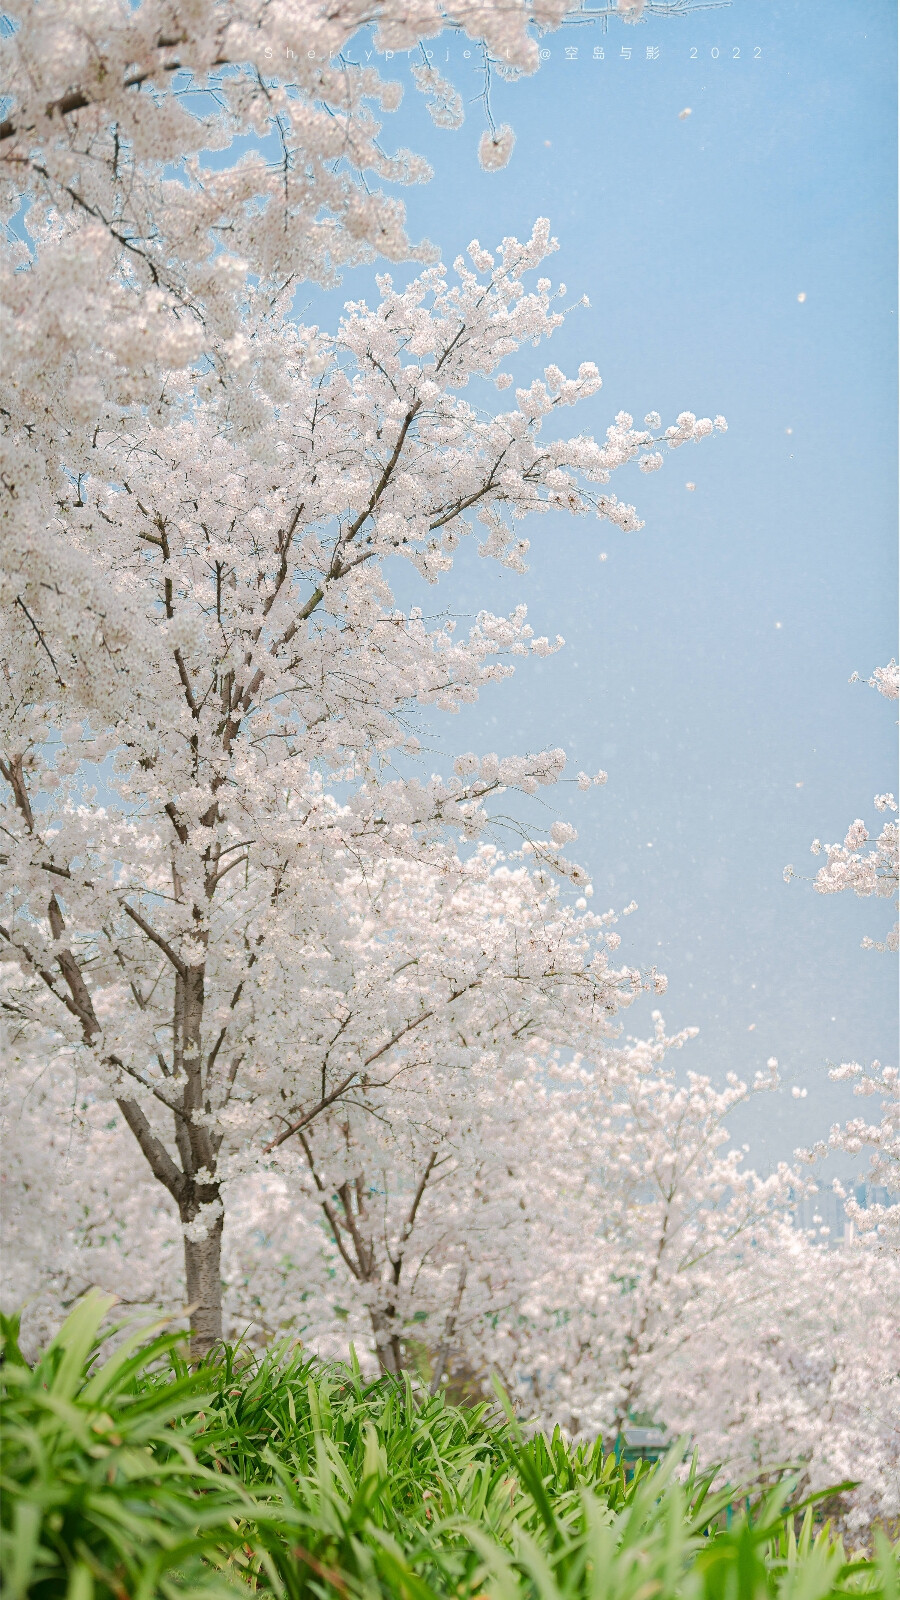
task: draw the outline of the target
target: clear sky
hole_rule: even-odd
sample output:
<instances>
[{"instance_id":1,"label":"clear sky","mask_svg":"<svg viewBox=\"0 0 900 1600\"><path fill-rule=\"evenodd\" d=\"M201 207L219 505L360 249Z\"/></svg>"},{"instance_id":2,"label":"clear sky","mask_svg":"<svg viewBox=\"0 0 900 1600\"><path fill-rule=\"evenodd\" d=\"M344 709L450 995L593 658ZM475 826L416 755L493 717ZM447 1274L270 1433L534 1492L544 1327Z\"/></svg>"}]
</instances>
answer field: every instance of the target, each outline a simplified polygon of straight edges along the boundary
<instances>
[{"instance_id":1,"label":"clear sky","mask_svg":"<svg viewBox=\"0 0 900 1600\"><path fill-rule=\"evenodd\" d=\"M591 301L545 349L520 356L517 377L553 360L571 372L583 358L598 362L604 390L565 420L600 434L618 410L726 414L728 434L668 456L660 474L619 473L614 486L646 519L640 534L550 516L523 530L532 538L529 575L519 578L467 555L441 590L414 596L429 610L509 609L524 598L537 631L566 637L560 656L528 664L463 717L435 727L435 749L516 751L561 743L577 769L610 771L606 789L562 792L557 808L579 826L578 857L595 876L595 907L640 905L621 928L627 960L658 964L670 979L663 1010L670 1028L696 1023L702 1034L680 1060L710 1074L751 1073L776 1054L789 1087L735 1129L764 1163L819 1135L855 1102L826 1078L829 1061L896 1061L896 959L859 949L863 934L881 938L893 919L889 902L817 896L809 883L781 879L786 862L812 877L811 839L839 840L852 818L879 823L871 798L895 782L896 707L850 679L896 654L896 44L894 7L833 0L737 0L728 8L555 34L533 79L494 87L494 116L515 126L517 147L506 171L483 174L474 158L483 115L474 103L460 133L434 131L418 94L385 122L385 147L407 142L434 162L435 180L405 193L412 233L432 237L448 261L476 235L488 247L547 214L562 246L549 271ZM462 39L437 47L436 62L473 98L482 85ZM352 272L340 293L311 299L308 318L332 323L344 297L373 292L370 272ZM648 1029L650 1003L628 1015L629 1030Z\"/></svg>"}]
</instances>

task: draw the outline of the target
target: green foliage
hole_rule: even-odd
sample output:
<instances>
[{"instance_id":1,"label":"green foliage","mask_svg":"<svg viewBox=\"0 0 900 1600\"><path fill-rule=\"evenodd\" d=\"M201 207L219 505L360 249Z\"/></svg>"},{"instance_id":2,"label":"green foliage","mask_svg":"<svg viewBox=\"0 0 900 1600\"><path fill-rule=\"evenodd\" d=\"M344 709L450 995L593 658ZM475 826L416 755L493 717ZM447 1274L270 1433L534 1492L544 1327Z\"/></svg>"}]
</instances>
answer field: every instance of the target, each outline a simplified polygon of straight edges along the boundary
<instances>
[{"instance_id":1,"label":"green foliage","mask_svg":"<svg viewBox=\"0 0 900 1600\"><path fill-rule=\"evenodd\" d=\"M32 1372L20 1357L13 1321L3 1326L3 1584L12 1600L28 1595L93 1600L268 1592L293 1600L659 1600L815 1600L858 1594L900 1600L897 1553L877 1534L874 1559L851 1560L828 1526L816 1528L812 1502L790 1509L792 1479L759 1493L741 1491L739 1513L731 1516L733 1491L713 1491L711 1474L679 1471L679 1453L629 1474L601 1445L570 1445L559 1433L527 1439L503 1405L452 1406L419 1393L409 1378L366 1380L356 1364L327 1366L285 1347L254 1360L227 1346L193 1371L177 1352L175 1335L131 1335L101 1364L98 1333L111 1302L94 1294L80 1304Z\"/></svg>"},{"instance_id":2,"label":"green foliage","mask_svg":"<svg viewBox=\"0 0 900 1600\"><path fill-rule=\"evenodd\" d=\"M3 1318L2 1416L0 1420L2 1515L0 1558L4 1596L11 1600L33 1595L38 1600L87 1600L106 1595L144 1600L157 1595L234 1596L234 1583L219 1569L236 1540L237 1519L244 1515L247 1498L236 1478L224 1479L197 1461L190 1443L204 1399L204 1375L168 1371L166 1383L146 1382L146 1369L167 1359L177 1336L132 1331L103 1362L98 1361L99 1330L114 1301L95 1292L80 1302L32 1371L23 1359L18 1346L18 1318Z\"/></svg>"}]
</instances>

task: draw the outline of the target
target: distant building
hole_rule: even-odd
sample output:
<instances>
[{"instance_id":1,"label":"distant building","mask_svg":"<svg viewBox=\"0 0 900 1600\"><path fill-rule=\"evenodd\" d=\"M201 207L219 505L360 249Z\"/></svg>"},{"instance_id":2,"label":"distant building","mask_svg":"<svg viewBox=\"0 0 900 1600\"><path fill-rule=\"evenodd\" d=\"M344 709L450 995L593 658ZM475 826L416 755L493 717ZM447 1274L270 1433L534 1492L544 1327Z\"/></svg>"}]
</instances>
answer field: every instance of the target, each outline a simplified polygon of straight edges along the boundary
<instances>
[{"instance_id":1,"label":"distant building","mask_svg":"<svg viewBox=\"0 0 900 1600\"><path fill-rule=\"evenodd\" d=\"M658 1461L675 1441L664 1427L656 1425L646 1426L639 1426L629 1423L625 1427L617 1445L617 1458L625 1461L630 1466L640 1460L652 1462Z\"/></svg>"},{"instance_id":2,"label":"distant building","mask_svg":"<svg viewBox=\"0 0 900 1600\"><path fill-rule=\"evenodd\" d=\"M835 1193L829 1182L819 1181L812 1193L798 1197L794 1202L793 1217L796 1226L815 1237L816 1241L836 1245L851 1236L851 1225L847 1216L844 1199ZM847 1196L864 1208L876 1205L890 1205L894 1199L886 1187L846 1180L842 1184Z\"/></svg>"}]
</instances>

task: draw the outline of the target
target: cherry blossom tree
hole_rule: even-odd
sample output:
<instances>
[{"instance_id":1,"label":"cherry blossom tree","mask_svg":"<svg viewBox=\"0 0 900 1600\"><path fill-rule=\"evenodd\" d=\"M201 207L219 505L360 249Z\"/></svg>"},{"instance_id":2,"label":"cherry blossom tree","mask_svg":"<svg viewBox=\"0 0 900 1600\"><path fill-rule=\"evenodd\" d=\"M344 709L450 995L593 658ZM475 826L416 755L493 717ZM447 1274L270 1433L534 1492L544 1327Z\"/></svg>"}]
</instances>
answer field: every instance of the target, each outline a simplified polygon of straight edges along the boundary
<instances>
[{"instance_id":1,"label":"cherry blossom tree","mask_svg":"<svg viewBox=\"0 0 900 1600\"><path fill-rule=\"evenodd\" d=\"M655 1373L659 1411L673 1432L688 1432L704 1460L725 1462L725 1474L732 1482L795 1467L802 1492L817 1492L847 1481L856 1486L826 1509L851 1537L867 1536L876 1520L893 1527L900 1512L900 1398L896 1389L900 1344L896 1308L900 1294L900 1263L870 1250L857 1239L829 1248L829 1243L787 1223L768 1231L763 1247L747 1251L735 1286L739 1292L720 1302L714 1319L697 1318L690 1339L670 1354Z\"/></svg>"},{"instance_id":2,"label":"cherry blossom tree","mask_svg":"<svg viewBox=\"0 0 900 1600\"><path fill-rule=\"evenodd\" d=\"M548 1268L523 1282L493 1345L491 1359L514 1392L571 1431L616 1436L634 1414L664 1410L664 1373L675 1352L691 1341L696 1323L712 1321L741 1294L744 1256L765 1239L787 1205L794 1176L783 1164L767 1179L746 1167L742 1150L721 1148L729 1139L723 1119L750 1094L775 1087L774 1061L751 1089L731 1074L723 1091L692 1072L681 1084L666 1056L697 1032L691 1028L669 1039L657 1013L655 1037L602 1057L594 1073L581 1061L556 1061L552 1070L573 1105L548 1183L559 1191L556 1205L543 1205L537 1227L548 1232L535 1254Z\"/></svg>"},{"instance_id":3,"label":"cherry blossom tree","mask_svg":"<svg viewBox=\"0 0 900 1600\"><path fill-rule=\"evenodd\" d=\"M561 322L545 278L527 293L521 275L539 266L554 243L542 222L526 245L507 239L497 259L475 244L452 284L441 267L430 269L400 293L384 278L380 306L350 305L335 339L262 315L254 337L269 351L269 386L278 399L255 410L256 385L242 397L204 370L170 383L162 415L136 406L71 440L71 464L48 539L31 543L26 526L4 580L5 945L22 960L24 978L12 1001L19 1015L84 1047L105 1073L150 1168L176 1202L185 1232L187 1287L199 1347L220 1335L221 1116L261 1065L287 1059L272 1005L271 961L293 967L307 931L337 915L348 864L413 859L446 870L456 861L450 834L474 842L486 825L488 798L506 788L532 793L561 776L562 752L459 758L453 779L400 777L396 762L416 756L415 715L429 707L452 710L511 669L504 659L554 648L532 634L521 607L508 619L482 613L466 639L396 608L384 565L403 556L430 582L447 570L472 513L485 531L480 553L521 569L527 545L514 531L515 520L557 508L637 527L635 511L606 489L611 473L633 460L654 471L669 448L711 434L714 424L685 413L661 436L621 412L604 440L541 438L542 419L598 389L600 377L589 363L571 380L554 366L516 397L515 409L483 417L459 393L471 380L491 377L523 340L547 338ZM420 1002L405 1011L402 987L386 1033L370 1031L341 1082L300 1095L307 1122L419 1023ZM586 875L562 853L575 831L558 821L538 851L544 865L579 884ZM174 1119L171 1147L146 1114L152 1101ZM83 787L85 760L93 765L107 802Z\"/></svg>"},{"instance_id":4,"label":"cherry blossom tree","mask_svg":"<svg viewBox=\"0 0 900 1600\"><path fill-rule=\"evenodd\" d=\"M91 1056L153 1171L177 1205L185 1235L187 1285L199 1348L218 1335L223 1110L244 1100L264 1047L281 1060L283 1044L258 982L315 916L333 917L350 859L451 861L448 828L478 838L488 796L510 785L530 792L560 776L561 754L464 760L456 780L392 777L391 763L415 755L414 712L428 705L452 710L509 669L501 657L553 648L531 636L523 610L506 619L482 615L466 640L395 608L382 564L402 554L430 581L447 568L471 510L485 527L482 552L520 568L526 547L511 522L556 507L636 526L634 511L598 487L630 458L654 470L659 440L621 413L606 440L540 441L540 418L594 391L600 380L589 363L570 381L554 366L503 415L484 415L458 396L470 380L489 378L524 339L541 340L560 324L545 279L526 294L520 274L539 265L552 243L543 224L526 246L507 240L498 263L476 245L454 288L436 267L401 293L385 278L380 307L352 306L334 340L286 320L298 282L333 283L341 268L374 256L432 258L406 239L402 206L365 182L419 181L428 168L409 152L383 153L376 113L396 106L399 91L346 50L362 26L375 22L374 54L410 49L449 25L482 40L486 67L516 74L537 66L535 31L558 24L564 8L553 0L516 8L425 3L338 8L150 0L136 7L63 0L16 7L3 43L6 101L0 144L10 244L4 258L4 365L0 380L5 729L4 940L25 974L8 992L14 1018ZM460 98L431 71L426 52L415 79L442 125L459 121ZM393 1049L423 1019L382 996L394 1032L358 1043L364 1061ZM564 864L565 825L557 822L542 854L576 881L584 874ZM666 435L674 446L713 429L686 412ZM345 1092L331 1083L302 1113ZM82 787L92 764L102 799ZM317 928L312 946L335 949ZM506 135L484 157L494 166Z\"/></svg>"},{"instance_id":5,"label":"cherry blossom tree","mask_svg":"<svg viewBox=\"0 0 900 1600\"><path fill-rule=\"evenodd\" d=\"M386 1370L400 1371L409 1324L429 1321L429 1332L455 1297L446 1284L467 1268L476 1236L486 1231L471 1197L480 1184L500 1204L495 1168L513 1161L520 1174L525 1145L508 1151L509 1106L533 1043L552 1036L582 1049L611 1039L615 1014L649 984L664 987L657 975L610 966L609 951L619 945L612 913L571 912L543 875L498 860L494 846L484 846L453 874L392 867L353 886L358 902L344 911L345 925L359 927L360 941L341 940L339 961L316 973L317 997L329 996L319 1055L341 1075L359 1059L357 1006L364 1040L372 1038L371 1009L391 990L385 975L397 972L417 996L406 1012L426 1019L449 984L451 1001L442 1009L440 1035L421 1025L400 1059L359 1079L311 1123L288 1122L267 1147L279 1153L279 1168L315 1204L354 1284L354 1298L368 1310L377 1356ZM293 986L296 974L285 967L284 982ZM537 1154L533 1137L528 1142L529 1161Z\"/></svg>"},{"instance_id":6,"label":"cherry blossom tree","mask_svg":"<svg viewBox=\"0 0 900 1600\"><path fill-rule=\"evenodd\" d=\"M306 896L289 963L265 942L253 982L265 1005L255 1008L254 1059L235 1079L234 1092L203 1121L215 1144L220 1193L254 1204L245 1179L270 1168L259 1195L289 1185L294 1213L302 1209L308 1235L326 1235L352 1279L359 1309L367 1311L377 1354L387 1370L399 1370L406 1322L422 1320L423 1286L409 1286L408 1257L417 1278L430 1255L468 1249L466 1189L494 1143L527 1044L548 1031L583 1045L609 1040L617 1012L654 979L609 962L618 942L612 912L599 916L565 907L547 876L500 860L495 847L484 845L450 874L402 861L348 871L342 884L329 883L319 908ZM71 1280L97 1271L115 1291L126 1273L130 1298L152 1299L164 1280L149 1266L148 1232L134 1226L143 1209L157 1218L161 1241L171 1236L121 1147L122 1112L93 1056L21 1025L9 1048L23 1063L9 1094L6 1179L21 1226L20 1252L29 1231L39 1254L46 1231L56 1236L55 1261L32 1261L27 1273L50 1299L74 1298ZM93 1157L74 1186L62 1174L73 1139L73 1119ZM311 1286L321 1294L332 1267L319 1247L319 1270L293 1289L292 1322ZM61 1228L27 1215L35 1189L66 1222ZM7 1015L24 1014L27 997L8 972ZM431 1273L425 1298L436 1315L445 1284ZM173 1143L148 1103L147 1120L158 1144ZM98 1247L99 1236L118 1241L120 1265ZM128 1262L135 1246L143 1252L143 1270L135 1277ZM40 1160L38 1130L50 1110L49 1131ZM186 1228L188 1239L200 1243L210 1228ZM282 1292L264 1315L277 1317Z\"/></svg>"},{"instance_id":7,"label":"cherry blossom tree","mask_svg":"<svg viewBox=\"0 0 900 1600\"><path fill-rule=\"evenodd\" d=\"M611 1051L601 1073L566 1055L552 1056L513 1116L514 1136L502 1147L508 1180L505 1241L485 1251L483 1281L491 1290L467 1320L465 1294L455 1320L458 1358L470 1373L499 1371L527 1417L611 1441L630 1419L652 1420L690 1439L706 1463L723 1462L723 1477L738 1481L795 1465L810 1492L850 1479L858 1485L834 1511L851 1534L896 1517L900 1508L900 1400L895 1383L900 1346L895 1310L900 1287L897 1259L877 1257L859 1237L840 1241L798 1229L791 1212L803 1180L783 1164L766 1178L747 1167L744 1149L730 1148L725 1122L750 1093L773 1091L777 1083L774 1061L750 1089L732 1076L721 1090L694 1073L676 1077L666 1053L686 1042L693 1029L668 1039L658 1018L655 1038ZM503 1188L484 1185L486 1219ZM516 1149L530 1153L517 1169Z\"/></svg>"}]
</instances>

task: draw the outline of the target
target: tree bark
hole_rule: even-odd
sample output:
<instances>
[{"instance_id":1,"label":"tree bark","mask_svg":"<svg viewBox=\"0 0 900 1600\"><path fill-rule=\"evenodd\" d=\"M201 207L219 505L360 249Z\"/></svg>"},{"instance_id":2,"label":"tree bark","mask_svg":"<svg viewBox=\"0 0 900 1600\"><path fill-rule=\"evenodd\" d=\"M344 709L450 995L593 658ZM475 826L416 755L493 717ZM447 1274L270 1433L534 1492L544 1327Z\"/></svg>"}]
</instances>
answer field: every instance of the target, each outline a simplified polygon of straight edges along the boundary
<instances>
[{"instance_id":1,"label":"tree bark","mask_svg":"<svg viewBox=\"0 0 900 1600\"><path fill-rule=\"evenodd\" d=\"M185 1235L184 1248L187 1300L192 1309L190 1315L191 1354L195 1360L204 1357L223 1336L221 1264L221 1249L223 1222L221 1215L211 1225L203 1238L194 1240ZM188 1213L182 1213L182 1222L191 1222L192 1216Z\"/></svg>"},{"instance_id":2,"label":"tree bark","mask_svg":"<svg viewBox=\"0 0 900 1600\"><path fill-rule=\"evenodd\" d=\"M401 1337L396 1328L393 1307L386 1310L370 1310L370 1318L375 1336L376 1350L381 1372L386 1374L399 1375L406 1365L401 1348Z\"/></svg>"}]
</instances>

